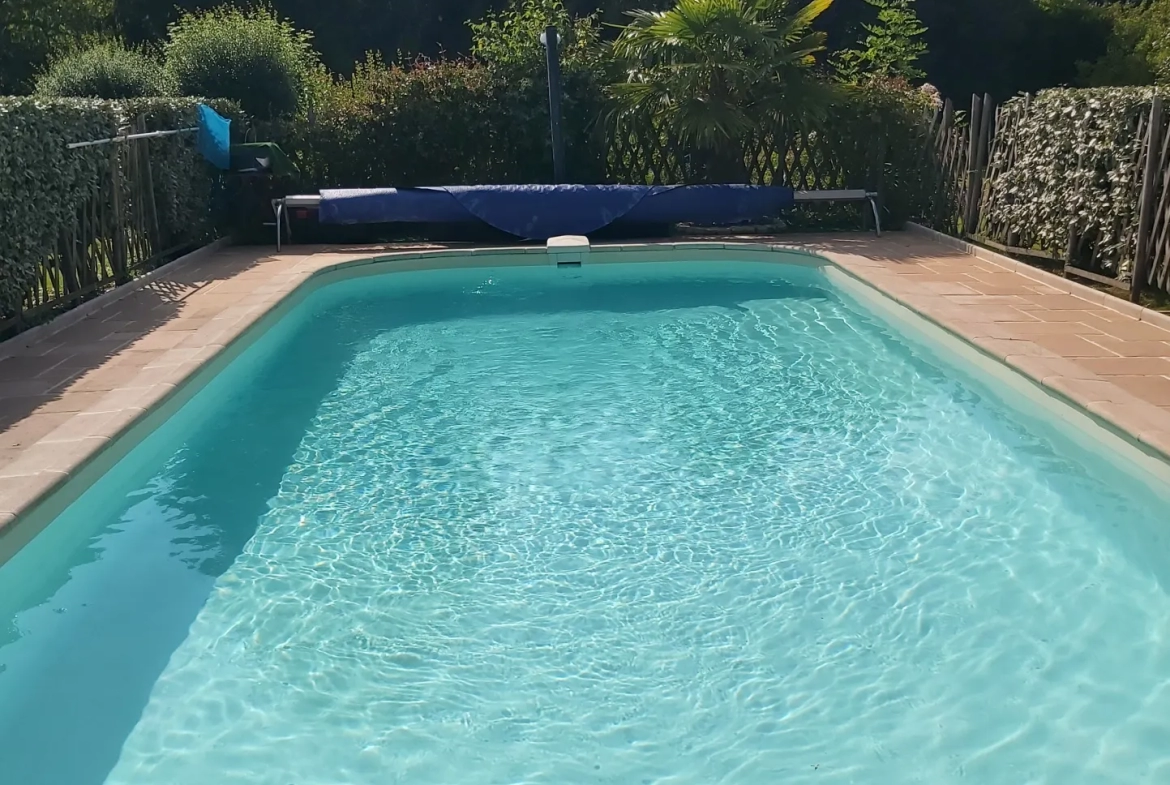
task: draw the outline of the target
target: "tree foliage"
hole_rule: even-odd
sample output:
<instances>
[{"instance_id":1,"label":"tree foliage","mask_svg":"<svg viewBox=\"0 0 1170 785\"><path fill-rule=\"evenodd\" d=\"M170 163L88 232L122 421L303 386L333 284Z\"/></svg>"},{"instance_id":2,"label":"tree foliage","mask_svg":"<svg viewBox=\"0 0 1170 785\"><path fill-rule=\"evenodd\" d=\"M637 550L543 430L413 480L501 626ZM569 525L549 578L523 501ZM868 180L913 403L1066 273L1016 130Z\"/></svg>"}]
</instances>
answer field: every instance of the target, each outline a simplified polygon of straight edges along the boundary
<instances>
[{"instance_id":1,"label":"tree foliage","mask_svg":"<svg viewBox=\"0 0 1170 785\"><path fill-rule=\"evenodd\" d=\"M188 14L171 26L165 48L165 71L181 95L216 97L233 100L249 115L261 121L291 116L297 111L316 65L316 55L312 47L310 33L298 30L269 7L244 11L226 6L206 12Z\"/></svg>"},{"instance_id":2,"label":"tree foliage","mask_svg":"<svg viewBox=\"0 0 1170 785\"><path fill-rule=\"evenodd\" d=\"M562 0L512 0L504 11L488 13L483 19L468 23L472 36L472 55L486 63L500 67L525 69L538 72L545 59L545 50L539 39L549 25L557 27L561 62L570 67L595 60L600 40L600 31L595 14L577 16L571 15Z\"/></svg>"},{"instance_id":3,"label":"tree foliage","mask_svg":"<svg viewBox=\"0 0 1170 785\"><path fill-rule=\"evenodd\" d=\"M914 0L864 0L878 10L876 23L862 24L867 34L858 47L839 51L832 61L839 75L846 81L855 82L865 78L919 80L927 75L917 64L927 50L923 36L927 31L918 18L913 5Z\"/></svg>"},{"instance_id":4,"label":"tree foliage","mask_svg":"<svg viewBox=\"0 0 1170 785\"><path fill-rule=\"evenodd\" d=\"M52 61L50 67L36 78L35 89L37 94L49 97L84 97L110 99L119 99L162 96L171 92L161 65L156 58L144 52L128 48L118 42L107 42L66 54Z\"/></svg>"},{"instance_id":5,"label":"tree foliage","mask_svg":"<svg viewBox=\"0 0 1170 785\"><path fill-rule=\"evenodd\" d=\"M1020 92L1060 85L1146 83L1170 77L1170 0L911 0L924 33L907 37L924 42L928 49L910 65L945 94L961 101L969 94L988 92L1000 101ZM568 20L595 17L586 30L605 39L618 35L607 23L624 23L630 10L664 11L674 3L670 0L543 0L330 0L267 0L278 16L311 35L322 62L333 72L345 77L372 51L388 62L408 63L419 56L434 58L470 55L500 62L511 57L536 59L541 53L531 29L551 18L568 40L578 31ZM219 2L249 10L257 0L3 0L0 4L0 92L26 92L51 58L94 38L120 37L132 45L162 46L169 26L190 13L202 13ZM886 9L864 0L836 0L815 22L829 52L851 50L878 55L884 45L902 40L895 31L899 9L910 7L901 0L885 0ZM503 15L512 3L525 10L505 25ZM885 41L867 28L889 31L892 37ZM863 42L874 35L875 50Z\"/></svg>"},{"instance_id":6,"label":"tree foliage","mask_svg":"<svg viewBox=\"0 0 1170 785\"><path fill-rule=\"evenodd\" d=\"M1120 86L1170 82L1170 0L1154 0L1137 4L1116 4L1102 10L1102 15L1109 25L1108 49L1100 59L1081 63L1082 81L1091 86Z\"/></svg>"},{"instance_id":7,"label":"tree foliage","mask_svg":"<svg viewBox=\"0 0 1170 785\"><path fill-rule=\"evenodd\" d=\"M112 0L1 0L0 5L0 95L22 93L31 89L35 74L42 69L49 59L96 37L108 34L111 29Z\"/></svg>"},{"instance_id":8,"label":"tree foliage","mask_svg":"<svg viewBox=\"0 0 1170 785\"><path fill-rule=\"evenodd\" d=\"M626 78L609 88L616 105L611 121L617 123L649 119L672 138L710 154L711 175L719 179L742 179L743 173L734 170L735 150L755 132L783 121L797 121L822 111L830 95L826 84L813 73L817 54L824 50L824 34L813 29L814 22L833 0L813 0L799 9L787 0L679 0L672 8L660 12L636 11L613 45L613 53ZM730 148L730 160L722 153Z\"/></svg>"}]
</instances>

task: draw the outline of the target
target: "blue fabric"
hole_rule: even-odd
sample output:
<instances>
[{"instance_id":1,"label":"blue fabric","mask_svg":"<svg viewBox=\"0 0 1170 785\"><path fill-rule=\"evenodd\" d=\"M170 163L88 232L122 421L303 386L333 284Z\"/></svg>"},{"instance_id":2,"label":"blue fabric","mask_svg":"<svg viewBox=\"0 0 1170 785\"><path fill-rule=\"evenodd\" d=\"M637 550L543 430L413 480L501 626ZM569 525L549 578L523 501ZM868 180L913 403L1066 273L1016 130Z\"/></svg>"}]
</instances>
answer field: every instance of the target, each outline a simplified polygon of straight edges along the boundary
<instances>
[{"instance_id":1,"label":"blue fabric","mask_svg":"<svg viewBox=\"0 0 1170 785\"><path fill-rule=\"evenodd\" d=\"M772 217L793 204L794 194L790 188L735 185L651 186L576 185L503 185L412 188L322 190L319 221L328 224L354 224L396 222L442 223L481 222L524 239L542 239L565 234L587 235L620 220L645 223L685 222L716 225L727 225Z\"/></svg>"},{"instance_id":2,"label":"blue fabric","mask_svg":"<svg viewBox=\"0 0 1170 785\"><path fill-rule=\"evenodd\" d=\"M488 225L525 239L544 239L560 235L587 235L620 219L651 193L652 188L605 185L506 185L482 187L453 187L446 189L467 211Z\"/></svg>"},{"instance_id":3,"label":"blue fabric","mask_svg":"<svg viewBox=\"0 0 1170 785\"><path fill-rule=\"evenodd\" d=\"M334 189L320 191L319 222L327 224L360 224L397 222L416 223L465 223L478 221L446 189L426 187L410 189L383 188L379 189Z\"/></svg>"},{"instance_id":4,"label":"blue fabric","mask_svg":"<svg viewBox=\"0 0 1170 785\"><path fill-rule=\"evenodd\" d=\"M231 165L230 146L230 120L221 116L208 106L201 104L198 107L198 149L205 159L218 168L224 170L229 170Z\"/></svg>"}]
</instances>

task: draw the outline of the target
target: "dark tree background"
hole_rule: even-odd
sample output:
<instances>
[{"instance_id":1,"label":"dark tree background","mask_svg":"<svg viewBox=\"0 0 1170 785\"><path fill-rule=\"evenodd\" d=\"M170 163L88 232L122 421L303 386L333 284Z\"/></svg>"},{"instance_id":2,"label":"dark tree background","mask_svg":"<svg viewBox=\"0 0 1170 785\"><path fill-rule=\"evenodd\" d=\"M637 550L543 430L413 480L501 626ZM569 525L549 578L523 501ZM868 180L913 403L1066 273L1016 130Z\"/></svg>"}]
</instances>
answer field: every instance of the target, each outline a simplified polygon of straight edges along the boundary
<instances>
[{"instance_id":1,"label":"dark tree background","mask_svg":"<svg viewBox=\"0 0 1170 785\"><path fill-rule=\"evenodd\" d=\"M997 98L1051 86L1084 83L1087 67L1105 56L1108 49L1132 51L1135 44L1114 34L1122 15L1144 20L1141 10L1160 5L1170 8L1170 0L1111 2L1107 0L916 0L915 8L927 31L928 52L921 64L929 79L942 93L961 101L974 92L989 92ZM471 42L468 22L505 6L508 0L270 0L270 4L299 28L312 31L323 60L332 71L345 74L369 51L378 51L388 60L465 54ZM225 0L0 0L0 92L27 89L31 77L55 48L87 36L119 36L136 45L156 46L165 36L167 26L184 11L211 7ZM821 21L832 50L853 45L877 12L864 0L837 0ZM664 7L670 0L565 0L574 14L598 13L605 23L622 23L626 9ZM1122 81L1153 77L1139 69L1134 76L1110 77ZM259 0L226 0L242 6ZM1141 30L1142 24L1130 22L1130 29Z\"/></svg>"}]
</instances>

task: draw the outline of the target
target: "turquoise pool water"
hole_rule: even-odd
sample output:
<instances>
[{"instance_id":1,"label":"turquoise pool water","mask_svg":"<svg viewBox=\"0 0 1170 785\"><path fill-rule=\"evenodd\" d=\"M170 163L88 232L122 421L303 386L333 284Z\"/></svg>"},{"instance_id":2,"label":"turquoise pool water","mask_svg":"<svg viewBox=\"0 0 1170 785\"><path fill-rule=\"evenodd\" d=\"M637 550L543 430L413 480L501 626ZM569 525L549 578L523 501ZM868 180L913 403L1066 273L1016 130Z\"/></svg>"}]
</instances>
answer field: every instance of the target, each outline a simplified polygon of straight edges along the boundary
<instances>
[{"instance_id":1,"label":"turquoise pool water","mask_svg":"<svg viewBox=\"0 0 1170 785\"><path fill-rule=\"evenodd\" d=\"M330 285L303 302L0 569L0 782L16 785L206 785L467 784L774 785L778 783L1170 783L1170 560L1166 503L1105 460L1056 434L841 296L815 268L729 263L450 271L368 277Z\"/></svg>"}]
</instances>

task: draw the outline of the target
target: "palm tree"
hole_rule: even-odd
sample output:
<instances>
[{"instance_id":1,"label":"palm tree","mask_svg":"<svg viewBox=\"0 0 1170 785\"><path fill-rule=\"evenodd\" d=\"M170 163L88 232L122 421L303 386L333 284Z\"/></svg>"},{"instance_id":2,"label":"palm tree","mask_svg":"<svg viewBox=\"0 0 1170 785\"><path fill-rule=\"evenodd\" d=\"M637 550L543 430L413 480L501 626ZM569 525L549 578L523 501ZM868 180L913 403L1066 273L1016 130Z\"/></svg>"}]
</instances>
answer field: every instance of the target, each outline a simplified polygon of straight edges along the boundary
<instances>
[{"instance_id":1,"label":"palm tree","mask_svg":"<svg viewBox=\"0 0 1170 785\"><path fill-rule=\"evenodd\" d=\"M824 50L825 34L812 30L812 24L834 0L812 0L797 11L790 0L679 0L668 11L629 11L633 20L613 43L613 54L626 71L626 80L609 88L615 107L609 119L616 124L648 122L697 156L703 177L732 181L745 179L744 145L754 136L788 123L801 123L825 107L831 88L814 74L815 54Z\"/></svg>"}]
</instances>

